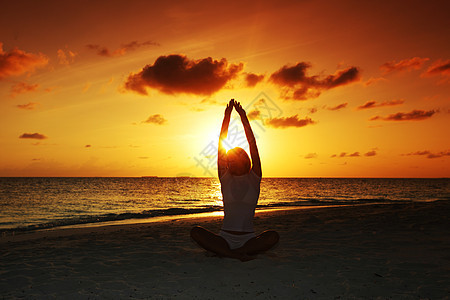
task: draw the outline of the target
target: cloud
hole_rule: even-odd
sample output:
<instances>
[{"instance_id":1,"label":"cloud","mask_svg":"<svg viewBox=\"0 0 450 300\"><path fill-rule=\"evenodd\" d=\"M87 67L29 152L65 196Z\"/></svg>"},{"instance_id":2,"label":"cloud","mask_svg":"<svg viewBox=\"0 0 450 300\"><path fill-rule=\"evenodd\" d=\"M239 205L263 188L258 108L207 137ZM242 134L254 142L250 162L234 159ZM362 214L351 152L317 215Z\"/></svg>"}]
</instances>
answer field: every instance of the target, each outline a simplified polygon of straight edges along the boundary
<instances>
[{"instance_id":1,"label":"cloud","mask_svg":"<svg viewBox=\"0 0 450 300\"><path fill-rule=\"evenodd\" d=\"M93 146L89 144L87 144L83 147L87 148L91 148Z\"/></svg>"},{"instance_id":2,"label":"cloud","mask_svg":"<svg viewBox=\"0 0 450 300\"><path fill-rule=\"evenodd\" d=\"M331 158L340 157L338 158L349 157L359 157L361 156L360 152L354 152L349 154L345 152L341 152L339 155L335 154L331 155ZM372 155L364 155L367 156L374 156Z\"/></svg>"},{"instance_id":3,"label":"cloud","mask_svg":"<svg viewBox=\"0 0 450 300\"><path fill-rule=\"evenodd\" d=\"M450 75L450 60L445 60L447 61L438 61L432 64L434 65L430 66L426 72L427 75Z\"/></svg>"},{"instance_id":4,"label":"cloud","mask_svg":"<svg viewBox=\"0 0 450 300\"><path fill-rule=\"evenodd\" d=\"M402 60L398 62L394 61L387 62L380 66L380 69L386 74L394 72L405 71L417 70L421 68L425 62L429 60L429 58L412 57L414 58L406 59Z\"/></svg>"},{"instance_id":5,"label":"cloud","mask_svg":"<svg viewBox=\"0 0 450 300\"><path fill-rule=\"evenodd\" d=\"M368 86L376 83L382 81L386 81L386 79L382 77L380 77L374 78L372 77L370 78L365 82L364 83L365 86Z\"/></svg>"},{"instance_id":6,"label":"cloud","mask_svg":"<svg viewBox=\"0 0 450 300\"><path fill-rule=\"evenodd\" d=\"M342 109L347 107L348 103L344 103L340 104L334 107L329 107L326 109L334 111Z\"/></svg>"},{"instance_id":7,"label":"cloud","mask_svg":"<svg viewBox=\"0 0 450 300\"><path fill-rule=\"evenodd\" d=\"M253 110L248 113L247 114L248 119L251 120L259 119L261 116L261 112L258 110Z\"/></svg>"},{"instance_id":8,"label":"cloud","mask_svg":"<svg viewBox=\"0 0 450 300\"><path fill-rule=\"evenodd\" d=\"M399 112L400 113L391 114L385 117L376 116L371 118L371 121L375 120L396 121L418 121L427 119L432 117L436 112L435 110L426 111L422 110L414 110L412 111L407 113Z\"/></svg>"},{"instance_id":9,"label":"cloud","mask_svg":"<svg viewBox=\"0 0 450 300\"><path fill-rule=\"evenodd\" d=\"M136 41L133 41L126 44L122 44L121 47L112 51L107 48L107 47L96 44L89 44L85 46L89 49L96 51L97 55L103 56L106 57L113 57L122 56L126 54L128 52L133 51L141 47L146 46L152 45L153 46L159 46L159 43L157 43L153 41L140 42Z\"/></svg>"},{"instance_id":10,"label":"cloud","mask_svg":"<svg viewBox=\"0 0 450 300\"><path fill-rule=\"evenodd\" d=\"M306 157L303 158L308 159L316 158L319 156L315 153L310 153L304 156Z\"/></svg>"},{"instance_id":11,"label":"cloud","mask_svg":"<svg viewBox=\"0 0 450 300\"><path fill-rule=\"evenodd\" d=\"M429 67L427 71L422 74L422 77L426 77L439 75L443 78L437 83L440 84L446 84L450 83L450 60L443 61L439 60L438 60Z\"/></svg>"},{"instance_id":12,"label":"cloud","mask_svg":"<svg viewBox=\"0 0 450 300\"><path fill-rule=\"evenodd\" d=\"M26 104L20 104L15 106L18 107L20 109L31 110L35 109L38 104L39 106L39 103L34 102L30 102Z\"/></svg>"},{"instance_id":13,"label":"cloud","mask_svg":"<svg viewBox=\"0 0 450 300\"><path fill-rule=\"evenodd\" d=\"M307 117L303 119L299 119L297 114L293 116L284 118L285 117L277 118L272 118L267 120L265 124L268 126L276 128L297 127L303 127L307 125L313 124L317 123L316 122Z\"/></svg>"},{"instance_id":14,"label":"cloud","mask_svg":"<svg viewBox=\"0 0 450 300\"><path fill-rule=\"evenodd\" d=\"M10 96L14 98L16 96L20 94L37 91L39 87L39 84L30 84L23 82L19 82L17 83L11 87L10 94Z\"/></svg>"},{"instance_id":15,"label":"cloud","mask_svg":"<svg viewBox=\"0 0 450 300\"><path fill-rule=\"evenodd\" d=\"M74 62L74 60L77 55L78 54L69 50L63 51L65 50L59 49L57 51L57 55L59 64L66 65L68 65Z\"/></svg>"},{"instance_id":16,"label":"cloud","mask_svg":"<svg viewBox=\"0 0 450 300\"><path fill-rule=\"evenodd\" d=\"M143 123L155 124L162 125L168 122L167 121L167 120L163 118L164 117L159 114L153 114L155 115L151 115L146 121L143 121Z\"/></svg>"},{"instance_id":17,"label":"cloud","mask_svg":"<svg viewBox=\"0 0 450 300\"><path fill-rule=\"evenodd\" d=\"M445 157L446 156L450 156L450 150L438 152L439 153L432 153L432 152L428 150L423 150L425 151L418 151L406 154L401 154L404 156L409 156L413 155L420 156L425 156L430 159L437 158Z\"/></svg>"},{"instance_id":18,"label":"cloud","mask_svg":"<svg viewBox=\"0 0 450 300\"><path fill-rule=\"evenodd\" d=\"M404 99L394 99L396 100L385 101L380 103L376 103L378 102L374 100L368 101L364 104L360 106L357 107L357 110L369 109L371 108L387 106L391 106L400 105L404 103L405 102Z\"/></svg>"},{"instance_id":19,"label":"cloud","mask_svg":"<svg viewBox=\"0 0 450 300\"><path fill-rule=\"evenodd\" d=\"M201 100L200 103L200 104L204 104L217 105L223 106L223 103L220 103L215 99L207 97L207 98Z\"/></svg>"},{"instance_id":20,"label":"cloud","mask_svg":"<svg viewBox=\"0 0 450 300\"><path fill-rule=\"evenodd\" d=\"M247 73L245 77L245 79L247 87L253 87L255 86L264 79L265 75L259 75L252 73Z\"/></svg>"},{"instance_id":21,"label":"cloud","mask_svg":"<svg viewBox=\"0 0 450 300\"><path fill-rule=\"evenodd\" d=\"M20 139L36 139L40 140L47 139L48 137L42 134L38 133L25 133L19 136Z\"/></svg>"},{"instance_id":22,"label":"cloud","mask_svg":"<svg viewBox=\"0 0 450 300\"><path fill-rule=\"evenodd\" d=\"M18 76L27 73L33 72L37 68L44 66L48 63L48 58L41 53L37 54L28 53L24 51L15 48L8 52L3 51L3 43L0 42L0 79L12 76Z\"/></svg>"},{"instance_id":23,"label":"cloud","mask_svg":"<svg viewBox=\"0 0 450 300\"><path fill-rule=\"evenodd\" d=\"M360 155L360 153L359 152L355 152L347 156L352 157L359 157Z\"/></svg>"},{"instance_id":24,"label":"cloud","mask_svg":"<svg viewBox=\"0 0 450 300\"><path fill-rule=\"evenodd\" d=\"M218 91L225 86L228 81L236 77L239 72L243 69L243 64L229 64L225 58L219 60L214 60L210 57L198 60L189 60L186 56L174 54L167 56L161 56L151 65L145 66L141 72L134 74L130 74L125 83L125 89L134 91L143 95L147 95L146 87L156 89L166 94L175 94L182 93L200 95L210 95Z\"/></svg>"},{"instance_id":25,"label":"cloud","mask_svg":"<svg viewBox=\"0 0 450 300\"><path fill-rule=\"evenodd\" d=\"M368 157L374 156L378 153L374 150L370 151L364 154L364 155Z\"/></svg>"},{"instance_id":26,"label":"cloud","mask_svg":"<svg viewBox=\"0 0 450 300\"><path fill-rule=\"evenodd\" d=\"M283 96L285 99L304 100L318 97L322 91L330 89L357 81L360 77L360 73L357 67L351 67L337 71L334 75L329 75L322 79L320 79L318 75L310 76L307 75L307 71L311 66L311 64L304 62L300 62L293 66L284 66L270 76L270 81L277 85L283 89Z\"/></svg>"}]
</instances>

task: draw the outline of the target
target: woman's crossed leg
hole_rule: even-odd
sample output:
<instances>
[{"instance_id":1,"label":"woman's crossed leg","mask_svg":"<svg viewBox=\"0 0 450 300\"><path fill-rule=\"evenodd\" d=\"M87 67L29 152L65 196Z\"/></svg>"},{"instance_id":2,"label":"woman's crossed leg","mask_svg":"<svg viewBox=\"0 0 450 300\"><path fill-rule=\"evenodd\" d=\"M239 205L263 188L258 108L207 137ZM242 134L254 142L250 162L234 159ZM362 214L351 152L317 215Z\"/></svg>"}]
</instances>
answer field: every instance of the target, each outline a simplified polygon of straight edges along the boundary
<instances>
[{"instance_id":1,"label":"woman's crossed leg","mask_svg":"<svg viewBox=\"0 0 450 300\"><path fill-rule=\"evenodd\" d=\"M230 249L230 248L226 240L222 237L200 226L194 226L192 229L190 234L193 240L197 242L202 248L215 253L221 256L239 259L242 261L247 261L253 259L256 254L266 251L273 247L279 240L279 236L277 232L272 230L266 231L247 241L242 247L235 249Z\"/></svg>"}]
</instances>

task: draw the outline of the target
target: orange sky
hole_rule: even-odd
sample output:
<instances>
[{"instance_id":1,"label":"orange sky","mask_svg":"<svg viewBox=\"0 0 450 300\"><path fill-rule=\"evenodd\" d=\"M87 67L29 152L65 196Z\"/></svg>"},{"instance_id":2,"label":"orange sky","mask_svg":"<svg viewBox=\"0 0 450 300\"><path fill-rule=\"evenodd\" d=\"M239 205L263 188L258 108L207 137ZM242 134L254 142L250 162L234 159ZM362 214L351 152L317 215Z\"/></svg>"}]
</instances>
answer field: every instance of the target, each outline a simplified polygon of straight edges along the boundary
<instances>
[{"instance_id":1,"label":"orange sky","mask_svg":"<svg viewBox=\"0 0 450 300\"><path fill-rule=\"evenodd\" d=\"M264 177L449 177L450 171L450 23L447 15L450 8L448 1L287 1L232 2L190 1L184 2L140 1L2 1L0 13L0 152L0 176L215 176L216 144L226 102L231 98L241 101L250 117L258 143ZM241 123L231 121L230 146L243 146Z\"/></svg>"}]
</instances>

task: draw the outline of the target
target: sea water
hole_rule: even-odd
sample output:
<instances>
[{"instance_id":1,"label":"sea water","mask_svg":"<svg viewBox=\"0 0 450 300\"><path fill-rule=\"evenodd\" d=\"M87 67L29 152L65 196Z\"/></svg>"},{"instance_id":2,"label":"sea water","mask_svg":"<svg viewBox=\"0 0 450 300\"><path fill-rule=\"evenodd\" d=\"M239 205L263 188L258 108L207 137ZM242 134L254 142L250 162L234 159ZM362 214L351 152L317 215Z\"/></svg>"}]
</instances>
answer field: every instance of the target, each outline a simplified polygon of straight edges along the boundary
<instances>
[{"instance_id":1,"label":"sea water","mask_svg":"<svg viewBox=\"0 0 450 300\"><path fill-rule=\"evenodd\" d=\"M0 178L0 231L22 231L51 228L60 226L123 220L149 218L170 215L181 215L222 210L222 199L219 180L215 178L172 177L168 178L153 177L131 178L84 178ZM279 208L295 206L360 204L365 203L382 203L417 202L443 200L450 200L450 179L396 179L352 178L262 178L261 191L257 209L268 208Z\"/></svg>"}]
</instances>

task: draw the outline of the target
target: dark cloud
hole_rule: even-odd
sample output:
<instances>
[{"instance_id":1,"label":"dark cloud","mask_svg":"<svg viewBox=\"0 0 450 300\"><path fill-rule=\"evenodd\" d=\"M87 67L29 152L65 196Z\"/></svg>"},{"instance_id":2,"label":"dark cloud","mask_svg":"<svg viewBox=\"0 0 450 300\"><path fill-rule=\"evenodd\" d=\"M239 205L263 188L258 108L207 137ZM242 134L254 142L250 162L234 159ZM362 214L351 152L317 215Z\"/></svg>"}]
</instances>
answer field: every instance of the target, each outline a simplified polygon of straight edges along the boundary
<instances>
[{"instance_id":1,"label":"dark cloud","mask_svg":"<svg viewBox=\"0 0 450 300\"><path fill-rule=\"evenodd\" d=\"M283 89L284 99L305 100L311 98L315 98L319 96L323 90L326 90L347 84L359 80L360 76L359 71L356 67L350 67L346 69L337 71L335 74L326 76L327 77L321 79L318 75L310 76L307 75L307 71L311 66L311 64L304 62L300 62L293 66L288 66L286 65L271 75L270 81L279 86Z\"/></svg>"},{"instance_id":2,"label":"dark cloud","mask_svg":"<svg viewBox=\"0 0 450 300\"><path fill-rule=\"evenodd\" d=\"M155 115L151 115L146 121L143 121L143 123L147 123L154 124L162 125L168 122L167 121L167 120L163 118L163 116L159 114L153 114Z\"/></svg>"},{"instance_id":3,"label":"dark cloud","mask_svg":"<svg viewBox=\"0 0 450 300\"><path fill-rule=\"evenodd\" d=\"M23 82L19 82L17 83L11 87L10 94L11 97L14 97L20 94L37 91L39 87L39 84L30 84Z\"/></svg>"},{"instance_id":4,"label":"dark cloud","mask_svg":"<svg viewBox=\"0 0 450 300\"><path fill-rule=\"evenodd\" d=\"M343 103L341 104L340 104L336 106L333 107L329 107L326 109L334 111L342 109L347 107L348 103Z\"/></svg>"},{"instance_id":5,"label":"dark cloud","mask_svg":"<svg viewBox=\"0 0 450 300\"><path fill-rule=\"evenodd\" d=\"M373 150L371 151L370 151L364 154L366 156L371 157L369 156L374 156L378 153L374 150Z\"/></svg>"},{"instance_id":6,"label":"dark cloud","mask_svg":"<svg viewBox=\"0 0 450 300\"><path fill-rule=\"evenodd\" d=\"M24 139L39 139L37 140L47 139L48 137L42 134L38 133L25 133L21 135L20 134L19 138Z\"/></svg>"},{"instance_id":7,"label":"dark cloud","mask_svg":"<svg viewBox=\"0 0 450 300\"><path fill-rule=\"evenodd\" d=\"M37 54L27 53L19 49L15 48L8 52L3 51L3 43L0 42L0 79L12 76L18 76L29 72L33 72L36 68L44 66L48 63L48 58L41 53Z\"/></svg>"},{"instance_id":8,"label":"dark cloud","mask_svg":"<svg viewBox=\"0 0 450 300\"><path fill-rule=\"evenodd\" d=\"M359 151L348 154L347 152L342 152L338 155L339 154L335 154L331 155L331 158L340 157L340 158L347 157L360 157L361 155ZM375 149L364 154L364 156L370 157L371 156L375 156L376 154L376 153Z\"/></svg>"},{"instance_id":9,"label":"dark cloud","mask_svg":"<svg viewBox=\"0 0 450 300\"><path fill-rule=\"evenodd\" d=\"M146 88L153 88L167 94L172 94L183 93L199 95L210 95L218 91L225 86L227 82L235 77L243 68L243 64L229 64L225 58L219 60L214 60L210 57L198 60L189 60L186 56L173 54L175 55L161 56L151 65L145 66L141 72L134 74L130 74L125 83L125 88L147 96Z\"/></svg>"},{"instance_id":10,"label":"dark cloud","mask_svg":"<svg viewBox=\"0 0 450 300\"><path fill-rule=\"evenodd\" d=\"M450 75L450 60L445 60L447 61L438 61L434 63L433 64L425 73L427 75Z\"/></svg>"},{"instance_id":11,"label":"dark cloud","mask_svg":"<svg viewBox=\"0 0 450 300\"><path fill-rule=\"evenodd\" d=\"M255 86L264 79L265 76L263 75L259 75L252 73L248 73L245 75L245 79L247 87L253 87Z\"/></svg>"},{"instance_id":12,"label":"dark cloud","mask_svg":"<svg viewBox=\"0 0 450 300\"><path fill-rule=\"evenodd\" d=\"M385 74L393 72L417 70L421 68L425 62L429 60L429 58L428 58L412 57L414 58L406 59L402 60L398 62L394 61L387 62L380 66L380 68Z\"/></svg>"},{"instance_id":13,"label":"dark cloud","mask_svg":"<svg viewBox=\"0 0 450 300\"><path fill-rule=\"evenodd\" d=\"M15 106L18 107L20 109L31 110L35 109L38 104L39 106L39 103L31 102L30 102L26 104L20 104Z\"/></svg>"},{"instance_id":14,"label":"dark cloud","mask_svg":"<svg viewBox=\"0 0 450 300\"><path fill-rule=\"evenodd\" d=\"M265 124L268 126L276 128L297 127L303 127L307 125L313 124L317 123L316 122L307 117L303 119L299 119L297 114L293 116L284 118L285 117L277 118L272 118L267 120Z\"/></svg>"},{"instance_id":15,"label":"dark cloud","mask_svg":"<svg viewBox=\"0 0 450 300\"><path fill-rule=\"evenodd\" d=\"M84 148L91 148L93 146L89 144L88 144L84 146L86 147Z\"/></svg>"},{"instance_id":16,"label":"dark cloud","mask_svg":"<svg viewBox=\"0 0 450 300\"><path fill-rule=\"evenodd\" d=\"M418 121L427 119L433 116L436 112L435 110L426 111L422 110L414 110L412 111L407 113L399 112L400 113L391 114L385 117L377 116L373 117L370 119L371 121L375 120L396 121Z\"/></svg>"},{"instance_id":17,"label":"dark cloud","mask_svg":"<svg viewBox=\"0 0 450 300\"><path fill-rule=\"evenodd\" d=\"M394 99L396 100L385 101L380 103L376 103L378 102L374 100L368 101L364 104L360 106L357 107L358 110L374 108L376 107L391 106L400 105L404 103L405 101L402 99Z\"/></svg>"},{"instance_id":18,"label":"dark cloud","mask_svg":"<svg viewBox=\"0 0 450 300\"><path fill-rule=\"evenodd\" d=\"M85 46L89 49L96 51L97 54L101 56L110 57L122 56L124 55L128 52L133 51L141 47L146 46L152 45L153 46L159 46L159 44L155 42L151 41L141 42L136 41L132 41L132 42L125 44L121 45L121 47L112 51L107 48L107 47L95 44L89 44Z\"/></svg>"},{"instance_id":19,"label":"dark cloud","mask_svg":"<svg viewBox=\"0 0 450 300\"><path fill-rule=\"evenodd\" d=\"M406 154L402 154L405 156L409 156L413 155L420 156L424 156L430 159L437 158L445 157L446 156L450 156L450 150L438 152L439 153L432 153L432 152L428 150L423 150L425 151L418 151Z\"/></svg>"}]
</instances>

